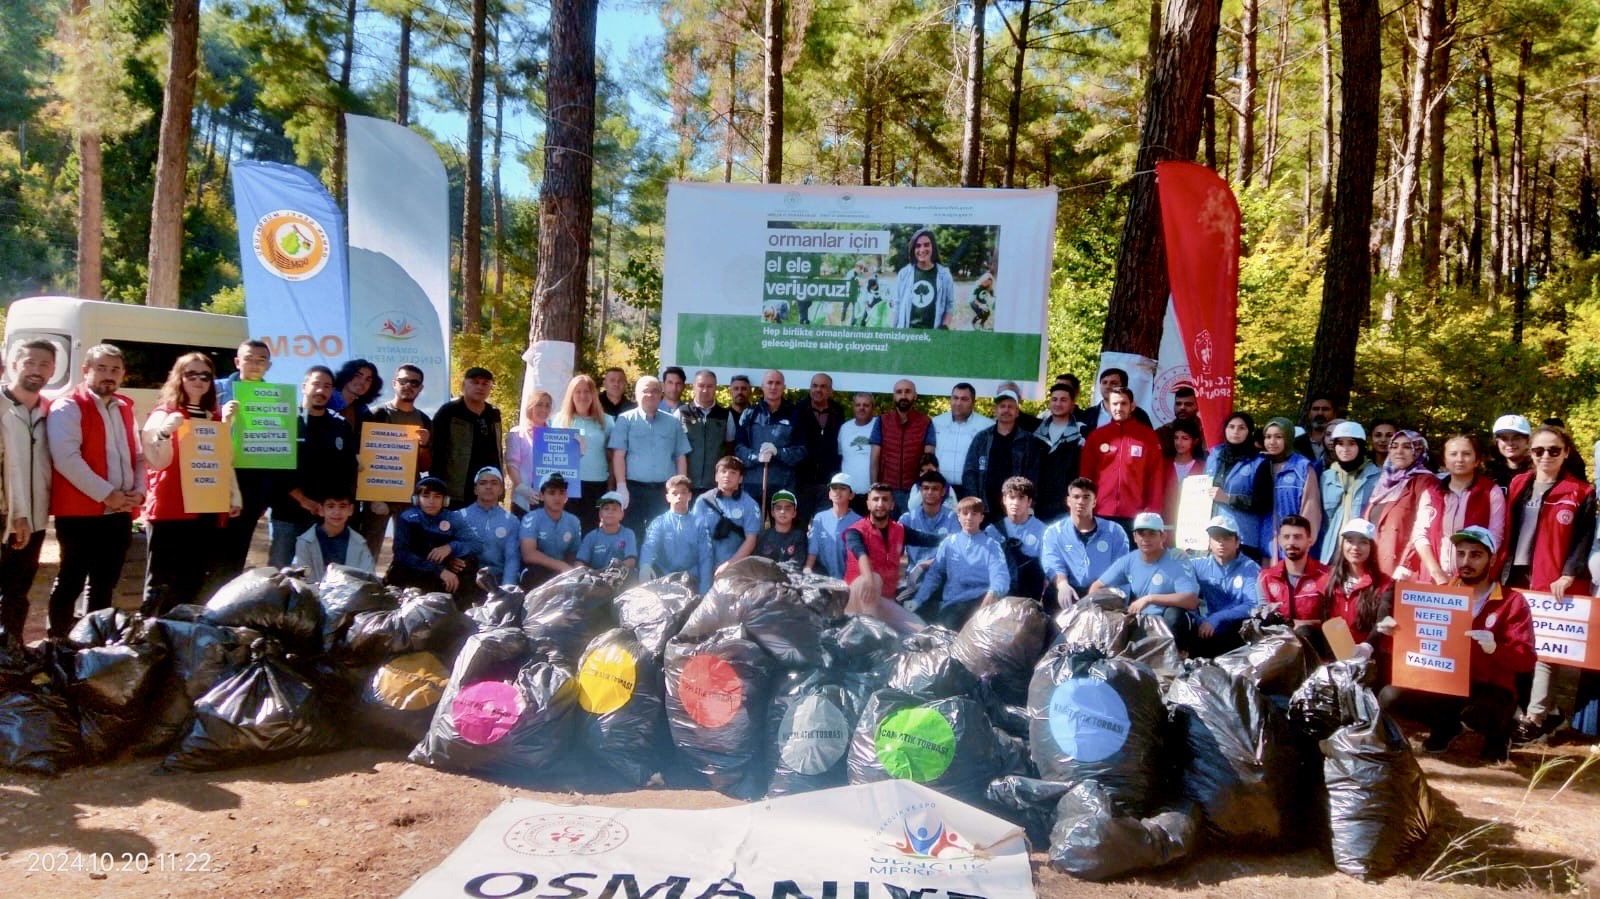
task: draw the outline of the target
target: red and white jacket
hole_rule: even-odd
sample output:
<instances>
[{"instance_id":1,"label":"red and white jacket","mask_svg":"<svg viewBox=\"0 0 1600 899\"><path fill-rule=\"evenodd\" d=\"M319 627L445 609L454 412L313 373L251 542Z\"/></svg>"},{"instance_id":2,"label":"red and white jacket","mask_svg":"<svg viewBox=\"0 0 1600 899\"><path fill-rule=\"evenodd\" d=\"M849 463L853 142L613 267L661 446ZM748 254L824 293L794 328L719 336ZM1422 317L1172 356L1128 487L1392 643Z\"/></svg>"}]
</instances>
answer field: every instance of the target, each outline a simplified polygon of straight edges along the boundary
<instances>
[{"instance_id":1,"label":"red and white jacket","mask_svg":"<svg viewBox=\"0 0 1600 899\"><path fill-rule=\"evenodd\" d=\"M1564 576L1572 576L1575 580L1566 592L1586 595L1590 588L1587 562L1596 527L1596 496L1593 486L1564 472L1544 496L1536 519L1532 522L1522 521L1523 505L1536 475L1531 471L1515 476L1508 493L1511 521L1507 537L1508 564L1514 563L1516 545L1522 528L1535 527L1528 589L1536 591L1547 590L1552 581Z\"/></svg>"},{"instance_id":2,"label":"red and white jacket","mask_svg":"<svg viewBox=\"0 0 1600 899\"><path fill-rule=\"evenodd\" d=\"M1161 452L1159 438L1153 429L1131 418L1104 425L1089 433L1085 440L1080 463L1080 475L1097 482L1096 514L1113 518L1131 518L1143 511L1162 512L1169 465Z\"/></svg>"}]
</instances>

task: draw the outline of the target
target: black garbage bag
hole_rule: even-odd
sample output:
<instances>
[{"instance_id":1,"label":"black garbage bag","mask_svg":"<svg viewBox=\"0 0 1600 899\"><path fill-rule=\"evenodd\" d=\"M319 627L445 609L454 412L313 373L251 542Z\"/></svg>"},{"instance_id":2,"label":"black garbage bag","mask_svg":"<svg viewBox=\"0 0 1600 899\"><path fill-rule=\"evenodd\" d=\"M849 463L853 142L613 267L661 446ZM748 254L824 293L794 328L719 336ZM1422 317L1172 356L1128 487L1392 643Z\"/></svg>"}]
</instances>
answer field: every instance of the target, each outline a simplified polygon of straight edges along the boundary
<instances>
[{"instance_id":1,"label":"black garbage bag","mask_svg":"<svg viewBox=\"0 0 1600 899\"><path fill-rule=\"evenodd\" d=\"M853 731L866 697L851 690L825 670L790 671L780 678L775 688L769 726L773 773L767 794L768 798L844 785L848 778L847 758Z\"/></svg>"},{"instance_id":2,"label":"black garbage bag","mask_svg":"<svg viewBox=\"0 0 1600 899\"><path fill-rule=\"evenodd\" d=\"M1202 810L1208 834L1224 845L1254 849L1270 849L1301 834L1305 810L1301 801L1300 757L1283 714L1247 675L1234 673L1213 664L1200 664L1184 672L1169 686L1166 697L1177 738L1184 746L1181 795Z\"/></svg>"},{"instance_id":3,"label":"black garbage bag","mask_svg":"<svg viewBox=\"0 0 1600 899\"><path fill-rule=\"evenodd\" d=\"M1136 614L1128 617L1124 628L1108 654L1142 663L1151 669L1164 687L1182 671L1183 659L1176 645L1174 634L1164 618L1159 615Z\"/></svg>"},{"instance_id":4,"label":"black garbage bag","mask_svg":"<svg viewBox=\"0 0 1600 899\"><path fill-rule=\"evenodd\" d=\"M816 573L794 571L788 573L789 584L801 592L801 602L825 620L832 620L844 615L849 596L849 586L843 580Z\"/></svg>"},{"instance_id":5,"label":"black garbage bag","mask_svg":"<svg viewBox=\"0 0 1600 899\"><path fill-rule=\"evenodd\" d=\"M712 588L690 614L680 633L687 640L701 640L718 631L739 626L784 668L809 668L823 664L821 633L825 620L822 614L808 605L806 591L790 583L787 576L780 580L726 574L716 579Z\"/></svg>"},{"instance_id":6,"label":"black garbage bag","mask_svg":"<svg viewBox=\"0 0 1600 899\"><path fill-rule=\"evenodd\" d=\"M1126 598L1120 590L1106 589L1080 598L1078 602L1060 612L1054 619L1058 633L1054 645L1072 644L1096 646L1109 653L1118 641L1130 617L1126 612Z\"/></svg>"},{"instance_id":7,"label":"black garbage bag","mask_svg":"<svg viewBox=\"0 0 1600 899\"><path fill-rule=\"evenodd\" d=\"M1126 813L1103 785L1091 780L1074 785L1060 800L1050 837L1049 860L1053 868L1083 879L1101 881L1136 872L1158 868L1188 856L1195 848L1198 812L1187 804L1144 818Z\"/></svg>"},{"instance_id":8,"label":"black garbage bag","mask_svg":"<svg viewBox=\"0 0 1600 899\"><path fill-rule=\"evenodd\" d=\"M480 630L486 630L521 625L524 612L524 594L520 587L513 585L505 586L489 583L484 584L486 595L485 601L469 609L467 614L476 624Z\"/></svg>"},{"instance_id":9,"label":"black garbage bag","mask_svg":"<svg viewBox=\"0 0 1600 899\"><path fill-rule=\"evenodd\" d=\"M694 576L687 572L678 572L637 584L617 594L613 603L620 626L630 629L646 650L659 661L669 641L676 636L699 600Z\"/></svg>"},{"instance_id":10,"label":"black garbage bag","mask_svg":"<svg viewBox=\"0 0 1600 899\"><path fill-rule=\"evenodd\" d=\"M751 555L731 563L713 580L734 579L754 580L770 583L788 583L790 576L777 562L764 557ZM710 589L716 589L714 585Z\"/></svg>"},{"instance_id":11,"label":"black garbage bag","mask_svg":"<svg viewBox=\"0 0 1600 899\"><path fill-rule=\"evenodd\" d=\"M612 599L626 574L622 568L600 570L579 566L552 579L524 595L522 627L535 636L552 642L565 660L577 660L596 636L616 626Z\"/></svg>"},{"instance_id":12,"label":"black garbage bag","mask_svg":"<svg viewBox=\"0 0 1600 899\"><path fill-rule=\"evenodd\" d=\"M933 626L903 639L901 649L888 666L887 687L927 700L974 694L979 688L979 679L952 654L957 634L941 626Z\"/></svg>"},{"instance_id":13,"label":"black garbage bag","mask_svg":"<svg viewBox=\"0 0 1600 899\"><path fill-rule=\"evenodd\" d=\"M293 568L282 569L256 568L244 572L220 588L205 605L204 619L211 623L226 627L248 627L279 641L290 651L302 650L313 653L321 649L322 608L315 586L305 578L305 569Z\"/></svg>"},{"instance_id":14,"label":"black garbage bag","mask_svg":"<svg viewBox=\"0 0 1600 899\"><path fill-rule=\"evenodd\" d=\"M71 656L71 668L67 696L78 711L83 746L90 761L109 758L136 742L146 724L154 689L160 685L159 672L169 652L159 628L141 616L130 617L114 609L104 609L81 618L68 637L78 649Z\"/></svg>"},{"instance_id":15,"label":"black garbage bag","mask_svg":"<svg viewBox=\"0 0 1600 899\"><path fill-rule=\"evenodd\" d=\"M871 694L857 724L850 747L849 778L854 785L898 778L913 781L967 802L981 802L992 779L1015 772L1018 762L1011 747L1003 746L979 701L965 695L929 700L894 689L883 689Z\"/></svg>"},{"instance_id":16,"label":"black garbage bag","mask_svg":"<svg viewBox=\"0 0 1600 899\"><path fill-rule=\"evenodd\" d=\"M1367 674L1367 664L1358 659L1327 663L1314 671L1291 696L1289 704L1289 718L1292 725L1306 738L1313 741L1323 741L1345 724L1360 720L1363 714L1361 685Z\"/></svg>"},{"instance_id":17,"label":"black garbage bag","mask_svg":"<svg viewBox=\"0 0 1600 899\"><path fill-rule=\"evenodd\" d=\"M220 682L195 703L193 724L177 749L161 765L165 771L199 771L251 765L340 748L345 727L326 706L309 678L289 665L278 641L263 637L252 642L248 664Z\"/></svg>"},{"instance_id":18,"label":"black garbage bag","mask_svg":"<svg viewBox=\"0 0 1600 899\"><path fill-rule=\"evenodd\" d=\"M1382 714L1370 689L1355 687L1350 701L1356 715L1321 743L1333 858L1338 871L1367 880L1392 874L1426 838L1432 822L1432 801L1428 784L1401 730L1387 715Z\"/></svg>"},{"instance_id":19,"label":"black garbage bag","mask_svg":"<svg viewBox=\"0 0 1600 899\"><path fill-rule=\"evenodd\" d=\"M408 756L412 762L455 772L477 772L508 779L525 779L553 763L571 744L578 688L570 665L554 643L534 638L519 627L481 632L468 639L456 660L449 683L436 708L427 733Z\"/></svg>"},{"instance_id":20,"label":"black garbage bag","mask_svg":"<svg viewBox=\"0 0 1600 899\"><path fill-rule=\"evenodd\" d=\"M751 800L764 794L767 769L764 758L772 663L764 651L737 628L727 628L697 642L680 637L668 645L665 655L666 712L673 742L694 769L705 775L713 788L728 795Z\"/></svg>"},{"instance_id":21,"label":"black garbage bag","mask_svg":"<svg viewBox=\"0 0 1600 899\"><path fill-rule=\"evenodd\" d=\"M823 648L828 657L827 667L853 672L867 672L882 668L886 673L890 663L899 650L903 637L882 619L865 615L852 615L836 621L824 629L822 636Z\"/></svg>"},{"instance_id":22,"label":"black garbage bag","mask_svg":"<svg viewBox=\"0 0 1600 899\"><path fill-rule=\"evenodd\" d=\"M1034 846L1046 846L1058 803L1072 785L1019 775L1007 775L991 782L987 790L986 807L1008 820L1025 828L1030 844Z\"/></svg>"},{"instance_id":23,"label":"black garbage bag","mask_svg":"<svg viewBox=\"0 0 1600 899\"><path fill-rule=\"evenodd\" d=\"M1239 634L1246 644L1216 657L1216 664L1232 673L1250 678L1263 693L1286 701L1321 664L1316 651L1290 627L1280 624L1266 624L1253 617L1241 623Z\"/></svg>"},{"instance_id":24,"label":"black garbage bag","mask_svg":"<svg viewBox=\"0 0 1600 899\"><path fill-rule=\"evenodd\" d=\"M47 644L37 652L18 645L0 647L0 767L46 775L53 775L84 762L84 757L77 715L66 694L66 671L71 668L70 649Z\"/></svg>"},{"instance_id":25,"label":"black garbage bag","mask_svg":"<svg viewBox=\"0 0 1600 899\"><path fill-rule=\"evenodd\" d=\"M980 608L969 618L950 648L951 654L990 688L1001 700L1011 703L1025 703L1034 667L1045 652L1050 624L1041 604L1034 599L1011 595Z\"/></svg>"},{"instance_id":26,"label":"black garbage bag","mask_svg":"<svg viewBox=\"0 0 1600 899\"><path fill-rule=\"evenodd\" d=\"M407 591L402 594L399 607L357 613L336 649L336 657L357 664L372 664L390 656L421 652L432 652L447 661L454 658L462 643L475 629L472 619L458 609L452 595L445 593L421 593Z\"/></svg>"},{"instance_id":27,"label":"black garbage bag","mask_svg":"<svg viewBox=\"0 0 1600 899\"><path fill-rule=\"evenodd\" d=\"M338 564L330 564L317 586L317 591L323 610L323 651L331 651L358 614L391 608L395 603L385 592L381 579L361 570Z\"/></svg>"},{"instance_id":28,"label":"black garbage bag","mask_svg":"<svg viewBox=\"0 0 1600 899\"><path fill-rule=\"evenodd\" d=\"M397 655L372 670L363 681L355 709L358 737L368 745L409 749L426 735L431 720L449 682L450 670L435 653L423 651Z\"/></svg>"},{"instance_id":29,"label":"black garbage bag","mask_svg":"<svg viewBox=\"0 0 1600 899\"><path fill-rule=\"evenodd\" d=\"M665 723L662 676L657 657L626 628L615 628L595 638L581 659L577 674L578 744L589 763L603 766L631 787L644 787L660 766Z\"/></svg>"},{"instance_id":30,"label":"black garbage bag","mask_svg":"<svg viewBox=\"0 0 1600 899\"><path fill-rule=\"evenodd\" d=\"M196 702L222 680L246 665L250 659L250 646L260 634L249 629L220 627L203 620L204 606L180 605L150 624L168 650L166 662L157 669L149 700L151 706L146 717L145 728L132 749L136 755L165 754L190 730Z\"/></svg>"},{"instance_id":31,"label":"black garbage bag","mask_svg":"<svg viewBox=\"0 0 1600 899\"><path fill-rule=\"evenodd\" d=\"M1160 797L1167 716L1156 677L1145 664L1121 658L1108 658L1095 646L1055 646L1036 669L1029 693L1030 724L1029 747L1042 779L1064 782L1095 781L1104 787L1120 809L1139 816L1154 808Z\"/></svg>"}]
</instances>

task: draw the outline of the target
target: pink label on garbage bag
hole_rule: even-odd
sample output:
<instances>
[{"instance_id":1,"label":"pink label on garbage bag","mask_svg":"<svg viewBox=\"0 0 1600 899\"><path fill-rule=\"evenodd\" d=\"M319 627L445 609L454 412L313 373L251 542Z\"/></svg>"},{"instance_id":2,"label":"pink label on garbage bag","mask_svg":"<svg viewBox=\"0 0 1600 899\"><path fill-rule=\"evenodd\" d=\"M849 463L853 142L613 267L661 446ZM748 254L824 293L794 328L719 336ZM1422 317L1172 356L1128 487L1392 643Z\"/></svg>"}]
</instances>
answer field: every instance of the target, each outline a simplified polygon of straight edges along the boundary
<instances>
[{"instance_id":1,"label":"pink label on garbage bag","mask_svg":"<svg viewBox=\"0 0 1600 899\"><path fill-rule=\"evenodd\" d=\"M480 745L495 743L507 735L520 717L525 707L521 694L512 684L496 681L482 681L465 686L452 701L451 714L458 733L467 742Z\"/></svg>"}]
</instances>

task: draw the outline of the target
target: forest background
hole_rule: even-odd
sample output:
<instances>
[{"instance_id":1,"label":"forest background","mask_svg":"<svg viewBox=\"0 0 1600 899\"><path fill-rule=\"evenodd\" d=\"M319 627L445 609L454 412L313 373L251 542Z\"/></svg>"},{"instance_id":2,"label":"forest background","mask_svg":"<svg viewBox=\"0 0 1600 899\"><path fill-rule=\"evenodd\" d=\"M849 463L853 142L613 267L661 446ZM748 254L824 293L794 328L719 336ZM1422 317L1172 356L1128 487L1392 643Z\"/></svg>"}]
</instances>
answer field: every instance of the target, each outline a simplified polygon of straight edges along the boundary
<instances>
[{"instance_id":1,"label":"forest background","mask_svg":"<svg viewBox=\"0 0 1600 899\"><path fill-rule=\"evenodd\" d=\"M1343 71L1340 44L1346 0L1223 0L1197 158L1232 183L1243 212L1237 407L1263 416L1300 410L1323 296L1335 178L1344 152L1340 99L1353 82L1379 92L1377 166L1367 264L1374 281L1362 307L1350 411L1366 420L1386 414L1436 437L1510 411L1565 417L1586 450L1600 428L1600 201L1592 164L1590 98L1600 67L1600 0L1392 0L1378 5L1381 66ZM41 0L0 5L0 301L45 292L243 312L228 166L243 158L305 165L342 200L343 111L407 123L434 141L450 175L457 363L518 371L538 275L539 201L550 41L548 5L506 0ZM669 0L628 6L659 17L662 36L600 58L595 106L594 221L581 335L586 363L656 369L665 189L669 180L763 181L775 136L785 183L1058 188L1060 201L1049 315L1050 370L1092 374L1101 345L1162 18L1177 22L1194 0ZM197 14L196 77L185 155L169 290L151 242L165 104L172 103L173 22ZM782 113L767 122L765 60L776 59ZM514 406L514 378L499 399ZM438 123L464 119L464 134Z\"/></svg>"}]
</instances>

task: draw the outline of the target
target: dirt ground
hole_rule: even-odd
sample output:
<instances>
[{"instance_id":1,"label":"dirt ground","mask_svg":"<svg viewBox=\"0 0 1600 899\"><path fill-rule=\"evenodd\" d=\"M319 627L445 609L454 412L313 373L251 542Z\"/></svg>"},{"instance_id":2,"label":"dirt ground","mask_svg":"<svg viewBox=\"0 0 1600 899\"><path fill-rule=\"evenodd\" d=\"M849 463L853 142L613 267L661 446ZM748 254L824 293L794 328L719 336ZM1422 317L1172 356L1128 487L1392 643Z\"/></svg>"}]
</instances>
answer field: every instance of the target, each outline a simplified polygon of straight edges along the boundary
<instances>
[{"instance_id":1,"label":"dirt ground","mask_svg":"<svg viewBox=\"0 0 1600 899\"><path fill-rule=\"evenodd\" d=\"M489 811L507 798L525 797L560 803L709 809L734 802L713 792L666 788L598 795L515 788L411 765L395 751L354 750L254 767L217 772L156 775L151 758L71 771L54 780L0 771L0 883L6 898L39 896L180 897L226 894L295 897L396 895L451 852ZM1434 833L1402 873L1374 886L1337 873L1323 851L1262 855L1241 847L1204 849L1195 859L1167 870L1104 885L1088 884L1050 870L1041 851L1033 855L1039 896L1073 896L1453 896L1494 892L1595 894L1600 885L1600 761L1564 787L1567 776L1593 748L1572 744L1517 750L1510 765L1485 767L1474 762L1475 741L1463 737L1453 754L1421 761L1439 798ZM42 607L54 569L54 545L39 579L27 640L42 635ZM118 603L136 605L142 562L130 558ZM1555 757L1566 761L1530 790L1529 781L1542 762ZM1467 872L1441 882L1441 868ZM1449 845L1464 834L1476 834L1461 847Z\"/></svg>"}]
</instances>

